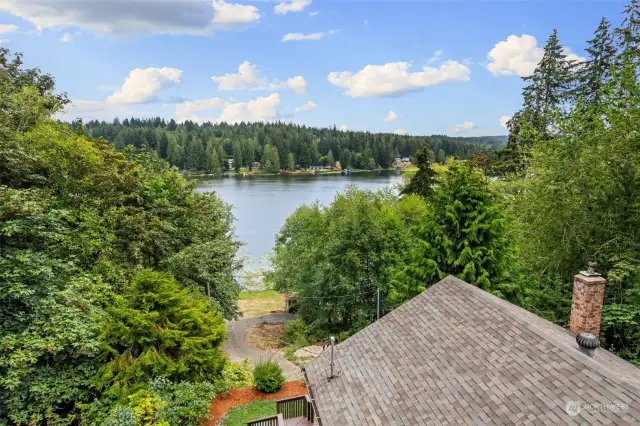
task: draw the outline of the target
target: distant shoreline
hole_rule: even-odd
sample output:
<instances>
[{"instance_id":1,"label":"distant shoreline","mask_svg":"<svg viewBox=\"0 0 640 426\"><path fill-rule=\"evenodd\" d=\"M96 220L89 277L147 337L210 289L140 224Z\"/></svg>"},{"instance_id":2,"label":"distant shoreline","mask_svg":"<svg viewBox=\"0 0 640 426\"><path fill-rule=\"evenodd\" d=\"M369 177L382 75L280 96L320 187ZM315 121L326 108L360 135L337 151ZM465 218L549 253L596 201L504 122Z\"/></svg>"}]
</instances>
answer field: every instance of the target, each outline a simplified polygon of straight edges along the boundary
<instances>
[{"instance_id":1,"label":"distant shoreline","mask_svg":"<svg viewBox=\"0 0 640 426\"><path fill-rule=\"evenodd\" d=\"M292 173L267 173L260 171L247 171L236 172L234 171L225 172L221 175L218 175L210 173L188 172L180 171L180 175L188 178L209 177L213 178L236 177L242 176L244 172L247 177L252 176L296 176L294 177L303 176L326 175L342 175L341 170L323 171L317 171L314 173L297 171ZM379 171L394 171L409 172L418 170L418 168L414 166L408 166L410 167L390 168L379 168L371 170L365 169L351 169L352 174L355 173L374 172Z\"/></svg>"}]
</instances>

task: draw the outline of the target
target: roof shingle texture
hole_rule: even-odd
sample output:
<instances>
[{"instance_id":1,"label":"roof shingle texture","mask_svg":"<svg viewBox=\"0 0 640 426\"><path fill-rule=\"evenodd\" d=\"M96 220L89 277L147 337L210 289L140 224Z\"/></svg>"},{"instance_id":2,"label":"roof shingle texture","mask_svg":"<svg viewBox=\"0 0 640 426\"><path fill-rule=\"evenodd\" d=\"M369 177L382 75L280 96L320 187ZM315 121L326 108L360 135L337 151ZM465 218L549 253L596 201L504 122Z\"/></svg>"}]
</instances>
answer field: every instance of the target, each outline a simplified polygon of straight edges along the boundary
<instances>
[{"instance_id":1,"label":"roof shingle texture","mask_svg":"<svg viewBox=\"0 0 640 426\"><path fill-rule=\"evenodd\" d=\"M306 367L306 376L323 426L380 425L404 426L460 424L469 425L518 424L525 425L612 425L640 425L640 369L600 348L593 359L578 349L574 335L564 329L458 279L450 276L335 347L335 377L328 381L330 353L327 349ZM580 413L573 415L567 414L567 403L578 401ZM585 404L614 404L610 406L589 406Z\"/></svg>"}]
</instances>

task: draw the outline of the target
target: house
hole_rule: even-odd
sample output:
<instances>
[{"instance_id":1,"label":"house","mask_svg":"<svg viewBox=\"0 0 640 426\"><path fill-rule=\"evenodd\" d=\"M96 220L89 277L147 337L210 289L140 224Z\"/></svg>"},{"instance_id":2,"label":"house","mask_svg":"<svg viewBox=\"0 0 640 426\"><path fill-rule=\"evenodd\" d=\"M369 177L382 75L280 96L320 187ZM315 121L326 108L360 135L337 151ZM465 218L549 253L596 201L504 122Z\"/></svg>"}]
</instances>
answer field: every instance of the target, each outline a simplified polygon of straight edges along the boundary
<instances>
[{"instance_id":1,"label":"house","mask_svg":"<svg viewBox=\"0 0 640 426\"><path fill-rule=\"evenodd\" d=\"M531 425L597 424L640 425L640 369L601 348L595 349L599 331L605 282L602 277L586 272L575 276L570 332L556 325L459 279L449 276L371 325L335 346L332 375L330 351L325 351L303 369L311 402L307 411L319 426L399 425L408 426L453 424L476 425L512 424Z\"/></svg>"},{"instance_id":2,"label":"house","mask_svg":"<svg viewBox=\"0 0 640 426\"><path fill-rule=\"evenodd\" d=\"M324 168L324 166L320 165L314 165L309 168L312 170L323 170Z\"/></svg>"},{"instance_id":3,"label":"house","mask_svg":"<svg viewBox=\"0 0 640 426\"><path fill-rule=\"evenodd\" d=\"M410 162L410 158L408 157L402 157L401 160L401 162Z\"/></svg>"},{"instance_id":4,"label":"house","mask_svg":"<svg viewBox=\"0 0 640 426\"><path fill-rule=\"evenodd\" d=\"M399 163L401 162L401 158L399 157L395 157L394 159L394 163Z\"/></svg>"},{"instance_id":5,"label":"house","mask_svg":"<svg viewBox=\"0 0 640 426\"><path fill-rule=\"evenodd\" d=\"M254 161L256 162L253 162L251 167L253 168L251 169L260 169L260 162Z\"/></svg>"},{"instance_id":6,"label":"house","mask_svg":"<svg viewBox=\"0 0 640 426\"><path fill-rule=\"evenodd\" d=\"M227 159L229 169L233 169L233 163L234 163L233 159Z\"/></svg>"}]
</instances>

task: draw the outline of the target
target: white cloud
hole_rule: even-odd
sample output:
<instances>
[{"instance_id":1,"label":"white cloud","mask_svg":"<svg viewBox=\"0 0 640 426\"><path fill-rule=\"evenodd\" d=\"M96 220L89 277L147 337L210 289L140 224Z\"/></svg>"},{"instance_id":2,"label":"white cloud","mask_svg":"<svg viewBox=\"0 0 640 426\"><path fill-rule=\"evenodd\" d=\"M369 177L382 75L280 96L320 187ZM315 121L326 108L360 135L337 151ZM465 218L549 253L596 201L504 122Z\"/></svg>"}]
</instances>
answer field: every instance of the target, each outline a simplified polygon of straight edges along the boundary
<instances>
[{"instance_id":1,"label":"white cloud","mask_svg":"<svg viewBox=\"0 0 640 426\"><path fill-rule=\"evenodd\" d=\"M533 36L524 34L520 37L513 35L508 36L507 39L496 44L488 54L490 62L486 67L495 75L516 75L523 77L531 75L544 54L543 49L537 46L537 39Z\"/></svg>"},{"instance_id":2,"label":"white cloud","mask_svg":"<svg viewBox=\"0 0 640 426\"><path fill-rule=\"evenodd\" d=\"M125 79L123 86L107 98L107 102L115 104L135 104L147 102L153 99L156 93L165 88L181 83L181 79L182 71L178 69L164 67L166 68L155 68L133 69Z\"/></svg>"},{"instance_id":3,"label":"white cloud","mask_svg":"<svg viewBox=\"0 0 640 426\"><path fill-rule=\"evenodd\" d=\"M339 126L339 130L343 131L347 131L349 128L350 127L346 124L342 124Z\"/></svg>"},{"instance_id":4,"label":"white cloud","mask_svg":"<svg viewBox=\"0 0 640 426\"><path fill-rule=\"evenodd\" d=\"M365 19L364 22L365 25L369 26L370 25L369 21Z\"/></svg>"},{"instance_id":5,"label":"white cloud","mask_svg":"<svg viewBox=\"0 0 640 426\"><path fill-rule=\"evenodd\" d=\"M227 105L216 121L220 122L235 123L242 122L271 121L277 118L278 114L278 109L280 102L280 97L277 93L264 97L260 97L255 100Z\"/></svg>"},{"instance_id":6,"label":"white cloud","mask_svg":"<svg viewBox=\"0 0 640 426\"><path fill-rule=\"evenodd\" d=\"M179 105L180 109L176 108L176 112L181 122L188 120L200 123L209 122L215 123L226 122L231 124L242 122L272 121L278 118L278 110L280 102L280 96L276 93L268 96L261 97L247 102L229 103L218 98L190 101L192 103L185 106ZM214 117L193 115L194 112L201 111L207 109L218 109L222 107L222 111L218 117ZM189 116L188 112L192 112ZM182 115L178 114L179 111Z\"/></svg>"},{"instance_id":7,"label":"white cloud","mask_svg":"<svg viewBox=\"0 0 640 426\"><path fill-rule=\"evenodd\" d=\"M329 35L334 35L338 33L339 33L340 30L338 29L330 29L328 32Z\"/></svg>"},{"instance_id":8,"label":"white cloud","mask_svg":"<svg viewBox=\"0 0 640 426\"><path fill-rule=\"evenodd\" d=\"M234 74L226 74L222 76L212 76L211 79L218 83L218 91L241 90L247 90L261 88L266 85L266 79L259 76L259 71L256 66L251 64L247 60L238 66L238 73Z\"/></svg>"},{"instance_id":9,"label":"white cloud","mask_svg":"<svg viewBox=\"0 0 640 426\"><path fill-rule=\"evenodd\" d=\"M440 61L442 55L444 51L443 49L439 49L434 52L432 57L428 60L427 64L432 64L436 62Z\"/></svg>"},{"instance_id":10,"label":"white cloud","mask_svg":"<svg viewBox=\"0 0 640 426\"><path fill-rule=\"evenodd\" d=\"M578 62L585 62L587 59L574 53L573 53L571 49L567 47L563 48L562 52L566 57L567 60Z\"/></svg>"},{"instance_id":11,"label":"white cloud","mask_svg":"<svg viewBox=\"0 0 640 426\"><path fill-rule=\"evenodd\" d=\"M313 12L309 12L308 15L312 17L314 17L320 14L320 12L319 11L315 11Z\"/></svg>"},{"instance_id":12,"label":"white cloud","mask_svg":"<svg viewBox=\"0 0 640 426\"><path fill-rule=\"evenodd\" d=\"M234 74L226 74L222 76L214 76L210 78L218 83L218 91L245 90L275 90L290 89L294 91L298 94L302 94L306 93L307 83L305 79L301 76L290 77L286 82L280 82L276 80L269 83L267 79L260 76L260 72L255 65L250 64L247 60L238 66L238 73Z\"/></svg>"},{"instance_id":13,"label":"white cloud","mask_svg":"<svg viewBox=\"0 0 640 426\"><path fill-rule=\"evenodd\" d=\"M423 89L430 86L442 84L451 81L470 81L471 70L466 66L456 61L449 60L441 64L439 68L424 66L421 71L410 73L411 64L407 62L397 62L380 65L368 65L360 71L354 74L350 72L333 72L328 75L328 80L333 84L347 89L346 94L352 97L377 97L392 96Z\"/></svg>"},{"instance_id":14,"label":"white cloud","mask_svg":"<svg viewBox=\"0 0 640 426\"><path fill-rule=\"evenodd\" d=\"M299 107L296 107L293 112L296 113L304 111L308 111L312 110L316 108L316 104L314 102L310 101L307 102L307 103Z\"/></svg>"},{"instance_id":15,"label":"white cloud","mask_svg":"<svg viewBox=\"0 0 640 426\"><path fill-rule=\"evenodd\" d=\"M397 135L405 135L407 133L405 129L400 128L395 130L394 131L393 133Z\"/></svg>"},{"instance_id":16,"label":"white cloud","mask_svg":"<svg viewBox=\"0 0 640 426\"><path fill-rule=\"evenodd\" d=\"M324 37L324 33L320 32L308 34L298 33L288 33L284 36L282 40L283 42L292 41L315 40L319 40Z\"/></svg>"},{"instance_id":17,"label":"white cloud","mask_svg":"<svg viewBox=\"0 0 640 426\"><path fill-rule=\"evenodd\" d=\"M260 16L256 7L249 5L236 4L230 3L220 0L213 0L214 17L213 17L212 21L214 28L233 29L243 28L259 20Z\"/></svg>"},{"instance_id":18,"label":"white cloud","mask_svg":"<svg viewBox=\"0 0 640 426\"><path fill-rule=\"evenodd\" d=\"M476 124L470 121L465 121L464 123L455 125L455 127L451 130L457 133L464 132L470 130L471 130L476 127Z\"/></svg>"},{"instance_id":19,"label":"white cloud","mask_svg":"<svg viewBox=\"0 0 640 426\"><path fill-rule=\"evenodd\" d=\"M286 14L289 12L301 12L312 3L312 0L285 0L275 6L274 9L275 14Z\"/></svg>"},{"instance_id":20,"label":"white cloud","mask_svg":"<svg viewBox=\"0 0 640 426\"><path fill-rule=\"evenodd\" d=\"M3 34L15 31L18 29L18 26L9 24L0 24L0 34ZM0 4L1 6L1 1Z\"/></svg>"},{"instance_id":21,"label":"white cloud","mask_svg":"<svg viewBox=\"0 0 640 426\"><path fill-rule=\"evenodd\" d=\"M65 32L61 38L60 40L63 42L69 42L71 41L73 36L69 32Z\"/></svg>"},{"instance_id":22,"label":"white cloud","mask_svg":"<svg viewBox=\"0 0 640 426\"><path fill-rule=\"evenodd\" d=\"M64 111L55 114L53 118L65 121L69 121L77 118L90 119L110 119L116 117L127 117L145 115L150 113L133 110L126 106L118 106L101 101L85 100L73 100L67 106L66 104Z\"/></svg>"},{"instance_id":23,"label":"white cloud","mask_svg":"<svg viewBox=\"0 0 640 426\"><path fill-rule=\"evenodd\" d=\"M507 128L507 124L510 119L511 121L512 116L501 116L500 119L500 125L501 127L506 129Z\"/></svg>"},{"instance_id":24,"label":"white cloud","mask_svg":"<svg viewBox=\"0 0 640 426\"><path fill-rule=\"evenodd\" d=\"M83 1L75 0L0 0L0 9L31 22L40 31L44 29L60 29L77 27L100 34L120 37L155 34L183 34L198 35L210 33L218 28L237 29L258 21L260 17L257 7L231 3L220 0L166 0L160 1L136 0Z\"/></svg>"},{"instance_id":25,"label":"white cloud","mask_svg":"<svg viewBox=\"0 0 640 426\"><path fill-rule=\"evenodd\" d=\"M398 117L397 113L396 113L393 111L389 111L388 115L385 117L384 121L387 122L391 122L397 119Z\"/></svg>"},{"instance_id":26,"label":"white cloud","mask_svg":"<svg viewBox=\"0 0 640 426\"><path fill-rule=\"evenodd\" d=\"M224 108L227 104L225 100L216 97L216 98L205 99L199 100L191 100L180 103L176 105L176 115L180 118L188 117L194 114L199 111L205 110L212 109Z\"/></svg>"},{"instance_id":27,"label":"white cloud","mask_svg":"<svg viewBox=\"0 0 640 426\"><path fill-rule=\"evenodd\" d=\"M8 39L0 39L0 44L1 44L5 43L9 41Z\"/></svg>"},{"instance_id":28,"label":"white cloud","mask_svg":"<svg viewBox=\"0 0 640 426\"><path fill-rule=\"evenodd\" d=\"M505 75L516 75L522 77L530 76L534 71L544 54L544 49L538 46L536 38L531 35L524 34L520 37L513 35L508 36L505 41L501 41L494 46L487 56L490 61L487 67L495 76ZM582 62L586 60L585 58L577 55L568 48L564 48L563 52L567 57L567 59Z\"/></svg>"},{"instance_id":29,"label":"white cloud","mask_svg":"<svg viewBox=\"0 0 640 426\"><path fill-rule=\"evenodd\" d=\"M274 82L269 84L268 89L271 90L289 89L293 90L297 94L302 94L306 93L307 83L305 79L301 76L290 77L286 82Z\"/></svg>"}]
</instances>

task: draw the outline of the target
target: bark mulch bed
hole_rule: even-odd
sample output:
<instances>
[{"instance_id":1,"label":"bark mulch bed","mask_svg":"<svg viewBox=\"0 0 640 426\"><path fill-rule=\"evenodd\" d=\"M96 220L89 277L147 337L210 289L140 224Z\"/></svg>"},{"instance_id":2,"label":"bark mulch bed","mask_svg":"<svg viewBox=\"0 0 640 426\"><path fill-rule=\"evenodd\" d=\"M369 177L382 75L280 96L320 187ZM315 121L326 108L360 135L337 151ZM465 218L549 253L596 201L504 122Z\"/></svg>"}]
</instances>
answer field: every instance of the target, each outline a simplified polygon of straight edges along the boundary
<instances>
[{"instance_id":1,"label":"bark mulch bed","mask_svg":"<svg viewBox=\"0 0 640 426\"><path fill-rule=\"evenodd\" d=\"M257 400L273 400L305 395L309 392L300 380L287 382L280 391L268 394L258 391L252 387L244 387L232 389L228 392L216 396L211 405L210 412L210 419L202 426L215 426L218 421L233 407L245 405Z\"/></svg>"}]
</instances>

